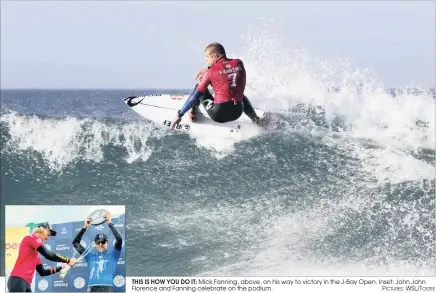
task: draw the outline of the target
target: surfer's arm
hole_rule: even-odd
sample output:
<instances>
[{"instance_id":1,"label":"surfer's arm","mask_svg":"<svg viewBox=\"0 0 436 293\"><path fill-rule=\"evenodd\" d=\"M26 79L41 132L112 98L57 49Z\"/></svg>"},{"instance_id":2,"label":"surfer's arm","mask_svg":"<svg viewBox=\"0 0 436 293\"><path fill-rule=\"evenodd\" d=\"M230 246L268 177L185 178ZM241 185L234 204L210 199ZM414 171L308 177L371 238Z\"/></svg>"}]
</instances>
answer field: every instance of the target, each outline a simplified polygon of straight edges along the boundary
<instances>
[{"instance_id":1,"label":"surfer's arm","mask_svg":"<svg viewBox=\"0 0 436 293\"><path fill-rule=\"evenodd\" d=\"M72 243L77 252L81 255L85 252L85 248L80 244L80 242L84 233L85 233L86 229L84 226L78 233L74 239Z\"/></svg>"},{"instance_id":2,"label":"surfer's arm","mask_svg":"<svg viewBox=\"0 0 436 293\"><path fill-rule=\"evenodd\" d=\"M120 233L116 228L113 223L108 223L108 225L112 232L116 240L115 245L114 243L114 247L116 250L120 250L122 249L122 245L123 241L122 237Z\"/></svg>"},{"instance_id":3,"label":"surfer's arm","mask_svg":"<svg viewBox=\"0 0 436 293\"><path fill-rule=\"evenodd\" d=\"M37 248L37 251L47 259L51 261L61 262L64 263L68 263L70 262L70 258L66 257L56 253L56 254L47 249L44 245L41 245L41 246Z\"/></svg>"},{"instance_id":4,"label":"surfer's arm","mask_svg":"<svg viewBox=\"0 0 436 293\"><path fill-rule=\"evenodd\" d=\"M208 68L204 68L200 70L197 74L195 78L197 80L201 80L202 76L204 75L204 73L208 71L209 68L210 70L210 66L206 67Z\"/></svg>"},{"instance_id":5,"label":"surfer's arm","mask_svg":"<svg viewBox=\"0 0 436 293\"><path fill-rule=\"evenodd\" d=\"M197 91L203 94L204 93L205 93L209 85L211 84L212 72L211 70L208 70L202 77L200 81L196 87L196 91Z\"/></svg>"},{"instance_id":6,"label":"surfer's arm","mask_svg":"<svg viewBox=\"0 0 436 293\"><path fill-rule=\"evenodd\" d=\"M186 112L194 106L201 97L202 95L202 93L197 90L196 89L193 93L187 100L183 106L177 113L178 117L182 117Z\"/></svg>"},{"instance_id":7,"label":"surfer's arm","mask_svg":"<svg viewBox=\"0 0 436 293\"><path fill-rule=\"evenodd\" d=\"M195 105L205 92L211 81L211 72L209 69L201 78L201 80L198 85L197 85L195 90L187 100L182 108L182 109L177 112L178 117L182 117L185 113Z\"/></svg>"},{"instance_id":8,"label":"surfer's arm","mask_svg":"<svg viewBox=\"0 0 436 293\"><path fill-rule=\"evenodd\" d=\"M56 268L52 268L46 269L42 264L38 264L37 266L36 264L36 269L40 276L46 276L54 274L61 271L63 267L61 266L57 266Z\"/></svg>"}]
</instances>

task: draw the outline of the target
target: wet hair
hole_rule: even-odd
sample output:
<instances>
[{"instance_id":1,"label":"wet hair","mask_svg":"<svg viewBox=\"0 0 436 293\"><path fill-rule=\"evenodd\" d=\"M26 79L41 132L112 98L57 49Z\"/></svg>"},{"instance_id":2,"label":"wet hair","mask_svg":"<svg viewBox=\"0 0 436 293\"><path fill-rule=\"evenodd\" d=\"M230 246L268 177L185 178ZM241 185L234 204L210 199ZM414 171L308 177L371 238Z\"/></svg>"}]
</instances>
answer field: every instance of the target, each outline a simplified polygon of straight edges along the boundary
<instances>
[{"instance_id":1,"label":"wet hair","mask_svg":"<svg viewBox=\"0 0 436 293\"><path fill-rule=\"evenodd\" d=\"M224 47L220 44L215 42L210 44L206 47L205 51L208 51L209 49L209 54L215 54L219 56L220 57L226 56L226 53Z\"/></svg>"}]
</instances>

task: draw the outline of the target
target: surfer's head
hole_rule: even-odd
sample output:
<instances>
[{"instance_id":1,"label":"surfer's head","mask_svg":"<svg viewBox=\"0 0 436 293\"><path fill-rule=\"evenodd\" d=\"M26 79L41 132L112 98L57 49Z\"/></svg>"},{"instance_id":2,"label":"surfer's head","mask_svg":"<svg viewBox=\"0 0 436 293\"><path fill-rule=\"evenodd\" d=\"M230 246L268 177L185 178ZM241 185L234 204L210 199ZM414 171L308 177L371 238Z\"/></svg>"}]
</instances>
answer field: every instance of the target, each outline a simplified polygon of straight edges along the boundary
<instances>
[{"instance_id":1,"label":"surfer's head","mask_svg":"<svg viewBox=\"0 0 436 293\"><path fill-rule=\"evenodd\" d=\"M107 235L102 233L98 233L95 237L94 240L96 247L96 248L98 251L103 252L107 250L108 246L108 239Z\"/></svg>"},{"instance_id":2,"label":"surfer's head","mask_svg":"<svg viewBox=\"0 0 436 293\"><path fill-rule=\"evenodd\" d=\"M37 226L33 231L33 233L37 235L42 241L48 240L50 236L56 236L57 233L56 232L48 222L44 222L37 225Z\"/></svg>"},{"instance_id":3,"label":"surfer's head","mask_svg":"<svg viewBox=\"0 0 436 293\"><path fill-rule=\"evenodd\" d=\"M214 64L220 59L227 56L224 47L220 44L215 42L208 45L205 49L205 60L208 66L212 66Z\"/></svg>"}]
</instances>

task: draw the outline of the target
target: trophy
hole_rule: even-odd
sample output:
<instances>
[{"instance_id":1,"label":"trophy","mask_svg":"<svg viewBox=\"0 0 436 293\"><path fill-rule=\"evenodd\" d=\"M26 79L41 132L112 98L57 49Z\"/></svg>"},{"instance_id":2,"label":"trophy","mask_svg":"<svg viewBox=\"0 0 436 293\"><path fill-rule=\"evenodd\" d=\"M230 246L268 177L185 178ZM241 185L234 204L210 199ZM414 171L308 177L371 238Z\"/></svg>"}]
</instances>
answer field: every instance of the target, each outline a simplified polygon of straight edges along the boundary
<instances>
[{"instance_id":1,"label":"trophy","mask_svg":"<svg viewBox=\"0 0 436 293\"><path fill-rule=\"evenodd\" d=\"M90 222L90 224L95 226L103 224L106 220L107 209L99 209L94 211L88 217L92 219Z\"/></svg>"}]
</instances>

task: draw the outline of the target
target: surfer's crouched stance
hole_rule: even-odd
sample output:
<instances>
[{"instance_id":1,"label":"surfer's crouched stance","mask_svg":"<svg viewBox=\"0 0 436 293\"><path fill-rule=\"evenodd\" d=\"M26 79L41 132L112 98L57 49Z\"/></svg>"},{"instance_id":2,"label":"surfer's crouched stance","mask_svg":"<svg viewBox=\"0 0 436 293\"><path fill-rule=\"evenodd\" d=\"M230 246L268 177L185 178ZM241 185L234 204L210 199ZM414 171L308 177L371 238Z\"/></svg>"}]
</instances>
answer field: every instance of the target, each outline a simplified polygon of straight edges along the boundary
<instances>
[{"instance_id":1,"label":"surfer's crouched stance","mask_svg":"<svg viewBox=\"0 0 436 293\"><path fill-rule=\"evenodd\" d=\"M96 248L96 252L85 253L86 248L82 246L80 242L83 235L90 225L91 218L87 218L82 229L78 233L72 243L74 247L81 255L84 254L84 258L86 259L90 273L88 284L88 292L114 292L113 281L115 274L119 257L120 257L123 240L121 235L112 222L110 213L106 213L106 221L115 238L115 243L113 249L108 250L108 236L102 233L98 233L95 237L94 240Z\"/></svg>"},{"instance_id":2,"label":"surfer's crouched stance","mask_svg":"<svg viewBox=\"0 0 436 293\"><path fill-rule=\"evenodd\" d=\"M238 59L230 59L226 57L226 53L224 48L221 44L213 43L206 47L205 52L206 63L209 67L200 71L197 75L200 81L182 108L177 112L177 116L173 121L169 129L173 131L175 124L180 122L183 115L188 112L192 121L195 121L195 116L201 102L204 106L208 114L213 121L220 123L230 122L236 120L241 116L243 112L252 120L252 122L258 124L260 120L249 100L244 94L246 83L246 73L243 62ZM207 88L211 84L215 93L215 99L210 93Z\"/></svg>"}]
</instances>

